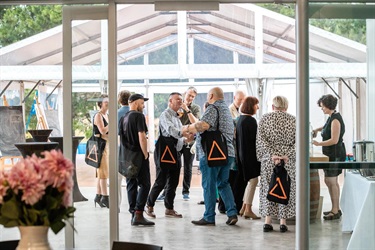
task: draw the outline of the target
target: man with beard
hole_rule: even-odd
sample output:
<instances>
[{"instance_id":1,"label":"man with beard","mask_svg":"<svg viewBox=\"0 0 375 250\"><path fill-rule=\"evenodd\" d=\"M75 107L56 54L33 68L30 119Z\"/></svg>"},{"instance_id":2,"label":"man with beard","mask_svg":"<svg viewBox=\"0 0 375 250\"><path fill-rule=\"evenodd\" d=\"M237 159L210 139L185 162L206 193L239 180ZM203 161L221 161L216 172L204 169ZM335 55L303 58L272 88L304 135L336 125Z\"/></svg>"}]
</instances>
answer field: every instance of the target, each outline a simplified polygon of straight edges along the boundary
<instances>
[{"instance_id":1,"label":"man with beard","mask_svg":"<svg viewBox=\"0 0 375 250\"><path fill-rule=\"evenodd\" d=\"M126 178L129 207L129 212L133 215L131 223L133 226L140 225L149 226L154 225L154 223L144 218L143 213L149 191L151 186L150 179L149 156L147 148L147 138L146 134L148 131L144 115L142 113L145 106L144 103L148 99L139 94L132 94L128 100L130 108L129 113L126 113L123 119L123 124L119 124L121 128L120 133L123 133L125 140L120 142L123 144L125 143L127 147L132 149L132 151L142 151L144 157L138 173L138 176L134 178Z\"/></svg>"}]
</instances>

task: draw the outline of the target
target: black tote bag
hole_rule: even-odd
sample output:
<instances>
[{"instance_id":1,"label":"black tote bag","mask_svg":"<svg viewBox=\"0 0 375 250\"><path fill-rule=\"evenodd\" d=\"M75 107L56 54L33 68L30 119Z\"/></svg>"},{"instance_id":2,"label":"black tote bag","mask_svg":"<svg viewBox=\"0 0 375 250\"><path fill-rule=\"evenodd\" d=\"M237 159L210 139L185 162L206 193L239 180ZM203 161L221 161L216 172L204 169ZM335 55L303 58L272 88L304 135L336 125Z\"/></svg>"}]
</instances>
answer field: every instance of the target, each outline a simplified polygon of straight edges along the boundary
<instances>
[{"instance_id":1,"label":"black tote bag","mask_svg":"<svg viewBox=\"0 0 375 250\"><path fill-rule=\"evenodd\" d=\"M289 200L290 194L290 189L291 181L287 171L284 166L285 164L283 160L281 160L281 162L274 167L267 195L267 200L282 204L287 205Z\"/></svg>"},{"instance_id":2,"label":"black tote bag","mask_svg":"<svg viewBox=\"0 0 375 250\"><path fill-rule=\"evenodd\" d=\"M86 145L85 162L89 165L96 168L99 168L103 154L106 144L106 140L100 137L95 137L93 134L88 141Z\"/></svg>"},{"instance_id":3,"label":"black tote bag","mask_svg":"<svg viewBox=\"0 0 375 250\"><path fill-rule=\"evenodd\" d=\"M214 167L223 166L227 165L228 161L228 152L227 141L223 134L219 130L219 112L218 108L214 105L212 105L218 113L218 120L217 127L215 131L206 131L201 134L201 144L204 152L207 158L209 168L210 167Z\"/></svg>"},{"instance_id":4,"label":"black tote bag","mask_svg":"<svg viewBox=\"0 0 375 250\"><path fill-rule=\"evenodd\" d=\"M137 150L133 145L133 147L128 143L127 138L124 134L123 130L125 116L120 118L118 128L119 126L119 131L120 141L118 165L119 167L118 172L127 178L137 178L142 165L144 157L142 150Z\"/></svg>"},{"instance_id":5,"label":"black tote bag","mask_svg":"<svg viewBox=\"0 0 375 250\"><path fill-rule=\"evenodd\" d=\"M177 139L176 139L172 137L163 137L161 131L158 133L160 134L158 139L155 145L154 157L155 165L163 169L174 169L178 167L178 158L180 153L177 151L176 147L177 143Z\"/></svg>"}]
</instances>

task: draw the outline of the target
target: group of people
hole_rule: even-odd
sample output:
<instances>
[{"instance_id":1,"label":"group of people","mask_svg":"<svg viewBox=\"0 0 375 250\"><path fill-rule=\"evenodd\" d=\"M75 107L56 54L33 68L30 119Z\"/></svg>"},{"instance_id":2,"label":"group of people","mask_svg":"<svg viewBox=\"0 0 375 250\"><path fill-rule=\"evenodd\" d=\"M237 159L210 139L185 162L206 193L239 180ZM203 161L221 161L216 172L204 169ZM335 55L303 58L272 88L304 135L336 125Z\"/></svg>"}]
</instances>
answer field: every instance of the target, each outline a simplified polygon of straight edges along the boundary
<instances>
[{"instance_id":1,"label":"group of people","mask_svg":"<svg viewBox=\"0 0 375 250\"><path fill-rule=\"evenodd\" d=\"M162 168L155 158L156 172L156 180L152 187L150 181L150 165L147 144L147 135L148 131L143 111L145 103L148 99L139 94L132 94L128 91L120 91L119 102L123 105L118 111L119 120L123 117L120 133L126 137L126 146L143 153L143 160L137 177L126 179L129 207L129 211L132 215L131 225L155 225L143 216L144 211L151 218L157 217L153 207L160 193L164 192L165 217L183 218L174 208L174 201L183 159L184 174L182 194L184 200L188 200L194 155L192 147L196 148L196 158L199 162L199 168L202 174L202 182L205 210L202 218L192 221L193 225L204 226L215 225L216 206L218 194L220 199L218 210L228 216L226 224L235 225L238 220L238 215L250 219L260 219L252 209L254 195L260 175L260 197L259 212L264 219L263 232L273 231L272 217L277 217L280 221L280 232L287 232L286 219L295 216L296 179L296 118L287 112L289 100L282 96L273 97L272 112L264 114L258 123L254 116L259 108L259 102L257 98L245 95L243 91L236 91L233 102L229 107L225 102L223 90L217 86L209 90L205 109L202 115L199 105L193 103L198 90L190 86L183 95L175 91L169 95L168 106L159 117L159 136L174 138L174 146L178 152L176 168ZM323 142L313 141L314 145L323 147L323 153L328 156L330 161L345 161L345 148L343 142L345 126L341 116L335 109L337 105L337 98L329 94L321 97L318 101L318 105L329 118L324 126L314 130L314 138L319 130L321 131ZM291 181L289 203L285 205L269 201L267 195L273 169L282 159ZM226 140L227 150L227 161L223 166L209 167L208 158L202 146L202 133L219 130ZM325 180L331 197L332 209L324 213L324 220L340 219L339 199L340 191L337 178L341 171L325 170ZM97 192L94 202L103 207L109 207L106 178L108 178L108 157L103 156L102 163L97 172L98 181ZM98 103L100 110L94 118L94 133L104 139L108 139L108 98L104 96L102 101ZM108 154L107 146L103 155ZM123 176L119 175L119 181Z\"/></svg>"}]
</instances>

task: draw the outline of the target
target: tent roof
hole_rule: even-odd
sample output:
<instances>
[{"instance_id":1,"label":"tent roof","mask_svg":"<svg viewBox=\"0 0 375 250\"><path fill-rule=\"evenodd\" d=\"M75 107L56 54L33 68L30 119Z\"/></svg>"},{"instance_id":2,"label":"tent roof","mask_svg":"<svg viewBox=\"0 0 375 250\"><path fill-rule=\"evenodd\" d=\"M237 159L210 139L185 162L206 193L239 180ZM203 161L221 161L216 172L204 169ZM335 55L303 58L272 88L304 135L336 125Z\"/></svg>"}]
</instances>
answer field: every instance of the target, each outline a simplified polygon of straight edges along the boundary
<instances>
[{"instance_id":1,"label":"tent roof","mask_svg":"<svg viewBox=\"0 0 375 250\"><path fill-rule=\"evenodd\" d=\"M163 78L202 78L214 76L222 77L218 70L222 67L228 77L244 78L249 77L295 77L295 20L252 4L225 4L220 6L220 11L195 11L187 12L187 33L189 37L250 57L255 57L255 25L261 19L263 27L263 64L242 64L224 65L188 65L184 72L176 65L177 73L172 71L170 65L159 65L119 66L119 79L144 79L147 72L149 80L160 77L152 74L164 69ZM153 5L119 5L118 12L118 64L124 64L130 60L178 42L178 16L177 12L155 11ZM15 80L62 79L62 25L54 28L0 49L0 61L1 69L0 80ZM310 26L309 40L310 50L311 75L325 77L366 76L366 46L326 31ZM106 24L99 20L73 21L73 65L75 65L76 79L104 78L100 69L102 54L101 49L105 35L101 34ZM335 71L331 72L329 64ZM20 70L19 66L27 67Z\"/></svg>"}]
</instances>

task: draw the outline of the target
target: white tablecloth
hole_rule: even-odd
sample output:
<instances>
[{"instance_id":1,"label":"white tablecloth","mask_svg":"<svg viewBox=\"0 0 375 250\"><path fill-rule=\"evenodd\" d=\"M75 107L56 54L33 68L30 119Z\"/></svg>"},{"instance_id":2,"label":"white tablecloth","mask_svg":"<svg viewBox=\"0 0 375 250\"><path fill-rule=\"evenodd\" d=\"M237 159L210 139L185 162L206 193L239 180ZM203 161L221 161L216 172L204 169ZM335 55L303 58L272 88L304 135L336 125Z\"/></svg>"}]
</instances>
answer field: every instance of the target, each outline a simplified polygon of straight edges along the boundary
<instances>
[{"instance_id":1,"label":"white tablecloth","mask_svg":"<svg viewBox=\"0 0 375 250\"><path fill-rule=\"evenodd\" d=\"M354 174L348 171L345 178L340 204L343 213L342 222L342 231L347 232L353 232L347 249L375 249L375 181L370 181L358 174Z\"/></svg>"}]
</instances>

